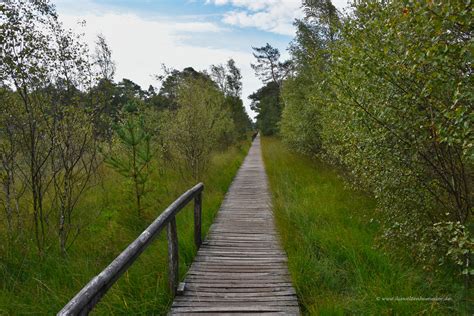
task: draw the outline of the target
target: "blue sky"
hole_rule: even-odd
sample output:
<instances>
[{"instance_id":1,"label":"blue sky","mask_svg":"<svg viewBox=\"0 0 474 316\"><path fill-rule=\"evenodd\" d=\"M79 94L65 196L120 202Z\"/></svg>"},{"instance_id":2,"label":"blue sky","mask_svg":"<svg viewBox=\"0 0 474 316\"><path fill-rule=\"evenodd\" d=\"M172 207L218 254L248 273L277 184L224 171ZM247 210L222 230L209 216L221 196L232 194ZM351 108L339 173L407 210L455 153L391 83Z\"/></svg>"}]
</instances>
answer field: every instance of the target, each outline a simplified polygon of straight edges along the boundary
<instances>
[{"instance_id":1,"label":"blue sky","mask_svg":"<svg viewBox=\"0 0 474 316\"><path fill-rule=\"evenodd\" d=\"M292 24L295 18L301 17L300 0L80 0L53 0L61 19L66 26L85 34L85 39L92 48L97 34L104 34L113 52L113 57L117 64L116 79L129 78L145 88L149 85L160 86L153 76L162 72L162 64L179 69L190 66L198 70L208 69L211 64L225 63L229 58L233 58L242 71L243 77L243 93L242 98L249 114L253 117L255 113L250 112L248 96L262 85L249 66L253 60L251 46L262 46L268 43L280 49L283 58L288 57L286 50L294 35L294 28ZM341 8L346 0L338 0L335 4ZM78 22L86 20L86 27L79 27Z\"/></svg>"}]
</instances>

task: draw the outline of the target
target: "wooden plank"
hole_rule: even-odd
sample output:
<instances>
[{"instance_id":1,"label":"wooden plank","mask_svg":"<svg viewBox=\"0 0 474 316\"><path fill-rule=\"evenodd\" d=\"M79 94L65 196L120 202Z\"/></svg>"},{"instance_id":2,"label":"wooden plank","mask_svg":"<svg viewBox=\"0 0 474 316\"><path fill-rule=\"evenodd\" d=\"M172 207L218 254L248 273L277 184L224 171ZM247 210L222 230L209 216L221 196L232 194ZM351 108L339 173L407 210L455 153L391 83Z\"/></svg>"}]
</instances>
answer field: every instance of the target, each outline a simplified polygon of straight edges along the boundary
<instances>
[{"instance_id":1,"label":"wooden plank","mask_svg":"<svg viewBox=\"0 0 474 316\"><path fill-rule=\"evenodd\" d=\"M246 296L236 295L234 292L234 296L230 295L222 296L221 297L212 295L202 296L195 295L193 296L180 296L175 298L174 302L188 302L186 301L195 302L262 302L285 301L295 301L295 295L271 295L271 294L255 296L250 297Z\"/></svg>"},{"instance_id":2,"label":"wooden plank","mask_svg":"<svg viewBox=\"0 0 474 316\"><path fill-rule=\"evenodd\" d=\"M260 292L255 291L250 293L248 292L224 292L226 293L218 292L220 293L212 292L199 292L188 289L186 291L183 295L183 299L195 298L200 299L205 299L208 297L215 299L221 298L234 300L237 299L245 300L263 298L270 298L279 299L280 296L288 296L295 297L296 295L295 291L289 287L287 290ZM179 299L180 297L175 298Z\"/></svg>"},{"instance_id":3,"label":"wooden plank","mask_svg":"<svg viewBox=\"0 0 474 316\"><path fill-rule=\"evenodd\" d=\"M223 293L221 292L230 293L269 293L287 291L293 290L292 286L278 287L254 288L240 288L234 287L234 288L214 286L215 287L204 287L196 286L193 284L187 284L186 286L185 295L187 290L191 291L205 293L203 292L214 293Z\"/></svg>"},{"instance_id":4,"label":"wooden plank","mask_svg":"<svg viewBox=\"0 0 474 316\"><path fill-rule=\"evenodd\" d=\"M227 300L217 301L213 300L209 301L200 301L185 299L187 300L175 300L172 307L208 307L210 306L215 307L219 306L220 307L239 307L251 305L276 306L298 306L297 301L289 299L290 300L281 300L259 301L253 301L251 298L246 301L233 301Z\"/></svg>"},{"instance_id":5,"label":"wooden plank","mask_svg":"<svg viewBox=\"0 0 474 316\"><path fill-rule=\"evenodd\" d=\"M196 288L201 288L205 287L210 288L214 287L227 288L253 288L251 289L260 288L287 287L291 287L292 286L291 282L278 281L266 282L262 282L259 280L252 282L239 282L228 280L224 282L220 282L219 280L211 281L203 279L204 280L196 280L186 279L186 286L189 288L193 287Z\"/></svg>"},{"instance_id":6,"label":"wooden plank","mask_svg":"<svg viewBox=\"0 0 474 316\"><path fill-rule=\"evenodd\" d=\"M195 314L216 315L296 315L300 313L296 296L287 267L287 258L279 243L278 235L275 228L274 219L271 209L271 201L260 151L260 139L257 138L225 197L214 223L211 226L206 240L204 240L186 277L186 286L182 295L175 298L170 314L175 315L191 315Z\"/></svg>"},{"instance_id":7,"label":"wooden plank","mask_svg":"<svg viewBox=\"0 0 474 316\"><path fill-rule=\"evenodd\" d=\"M217 312L260 312L258 313L267 312L284 312L288 315L299 315L299 308L296 306L266 306L258 304L241 306L217 306L195 307L174 307L172 310L173 313L181 313L196 312L200 313Z\"/></svg>"},{"instance_id":8,"label":"wooden plank","mask_svg":"<svg viewBox=\"0 0 474 316\"><path fill-rule=\"evenodd\" d=\"M282 271L282 269L278 269L274 271L255 272L257 271L237 272L219 272L205 271L205 276L210 277L220 276L240 278L257 278L271 276L281 276L279 275L288 276L290 275L286 271ZM202 277L204 272L194 269L188 273L188 277Z\"/></svg>"},{"instance_id":9,"label":"wooden plank","mask_svg":"<svg viewBox=\"0 0 474 316\"><path fill-rule=\"evenodd\" d=\"M283 312L261 312L257 313L247 312L244 313L234 312L227 313L223 312L206 312L205 315L208 316L217 316L215 315L224 316L258 316L262 315L269 316L275 316L288 315L287 313ZM203 316L203 313L186 312L184 313L174 313L174 315L196 316Z\"/></svg>"}]
</instances>

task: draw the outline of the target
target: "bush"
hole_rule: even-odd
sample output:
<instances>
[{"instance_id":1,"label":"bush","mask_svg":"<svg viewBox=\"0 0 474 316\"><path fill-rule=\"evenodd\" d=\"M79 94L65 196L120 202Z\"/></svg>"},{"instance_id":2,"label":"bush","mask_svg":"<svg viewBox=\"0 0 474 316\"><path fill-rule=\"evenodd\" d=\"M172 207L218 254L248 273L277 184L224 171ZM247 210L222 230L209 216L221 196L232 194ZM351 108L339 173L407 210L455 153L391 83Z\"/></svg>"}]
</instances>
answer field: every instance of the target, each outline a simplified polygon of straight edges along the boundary
<instances>
[{"instance_id":1,"label":"bush","mask_svg":"<svg viewBox=\"0 0 474 316\"><path fill-rule=\"evenodd\" d=\"M293 56L299 66L297 76L286 83L290 87L299 81L303 96L295 97L289 92L283 94L286 106L281 124L284 139L304 152L320 141L322 146L317 154L349 171L356 184L372 192L377 200L385 228L383 238L387 243L408 251L428 268L447 263L458 266L463 273L469 273L469 256L472 252L473 242L469 235L472 207L472 174L473 158L472 105L474 98L472 76L472 20L469 6L461 1L435 2L414 2L394 1L382 3L375 1L360 1L354 7L353 14L337 19L323 19L326 10L307 4L308 17L301 23ZM329 38L323 30L330 29L338 25L338 31ZM301 57L305 51L317 53Z\"/></svg>"}]
</instances>

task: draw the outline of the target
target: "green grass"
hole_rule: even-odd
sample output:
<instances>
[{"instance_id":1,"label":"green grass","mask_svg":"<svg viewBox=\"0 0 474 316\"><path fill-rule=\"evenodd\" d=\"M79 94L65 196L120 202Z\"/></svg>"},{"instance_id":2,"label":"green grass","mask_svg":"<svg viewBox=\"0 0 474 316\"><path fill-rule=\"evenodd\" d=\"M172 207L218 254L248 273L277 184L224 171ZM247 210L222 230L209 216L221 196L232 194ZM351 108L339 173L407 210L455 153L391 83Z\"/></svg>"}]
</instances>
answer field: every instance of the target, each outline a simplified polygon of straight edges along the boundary
<instances>
[{"instance_id":1,"label":"green grass","mask_svg":"<svg viewBox=\"0 0 474 316\"><path fill-rule=\"evenodd\" d=\"M375 202L370 196L347 188L342 178L328 165L303 156L291 153L280 141L272 138L263 138L263 155L272 193L275 216L282 243L288 255L290 272L304 313L314 315L417 315L421 314L436 315L459 314L462 288L447 276L427 274L408 258L399 257L393 258L376 247L376 238L379 228ZM380 299L392 297L424 297L448 297L453 300L449 302L429 301L387 301Z\"/></svg>"},{"instance_id":2,"label":"green grass","mask_svg":"<svg viewBox=\"0 0 474 316\"><path fill-rule=\"evenodd\" d=\"M56 240L51 241L52 246L43 259L38 258L32 241L20 246L8 247L4 242L0 247L0 315L52 315L62 308L89 280L103 269L132 241L174 200L194 183L184 181L173 167L165 167L160 175L157 171L153 175L152 184L144 202L147 206L141 219L137 217L133 201L121 177L106 167L102 169L104 182L91 190L85 195L76 213L83 217L89 217L90 223L79 237L65 259L58 253ZM166 235L163 231L159 237L139 258L111 289L92 313L99 315L119 314L124 315L165 315L173 299L167 290L167 256ZM246 154L249 147L248 143L214 155L204 179L205 189L203 196L203 232L206 233L238 168ZM193 237L193 217L191 204L177 215L180 263L180 275L182 279L196 253Z\"/></svg>"}]
</instances>

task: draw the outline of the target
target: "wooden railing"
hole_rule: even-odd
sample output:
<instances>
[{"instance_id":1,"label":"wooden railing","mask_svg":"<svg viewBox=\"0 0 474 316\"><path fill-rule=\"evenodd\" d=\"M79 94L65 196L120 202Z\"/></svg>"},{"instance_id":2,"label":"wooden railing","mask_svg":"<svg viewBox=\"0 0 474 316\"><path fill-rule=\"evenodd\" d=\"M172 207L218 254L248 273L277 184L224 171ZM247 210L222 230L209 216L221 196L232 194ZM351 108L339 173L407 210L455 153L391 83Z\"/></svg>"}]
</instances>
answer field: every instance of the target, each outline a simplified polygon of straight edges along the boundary
<instances>
[{"instance_id":1,"label":"wooden railing","mask_svg":"<svg viewBox=\"0 0 474 316\"><path fill-rule=\"evenodd\" d=\"M169 285L172 293L176 294L179 279L178 272L179 265L178 254L178 242L176 220L177 213L187 205L190 201L194 199L194 237L196 246L199 250L202 241L201 234L202 192L205 186L200 182L182 195L169 206L161 215L157 217L149 227L141 233L139 237L134 241L101 272L96 276L79 292L69 301L57 315L87 315L106 293L109 289L151 243L164 227L167 225L168 254L169 270Z\"/></svg>"}]
</instances>

